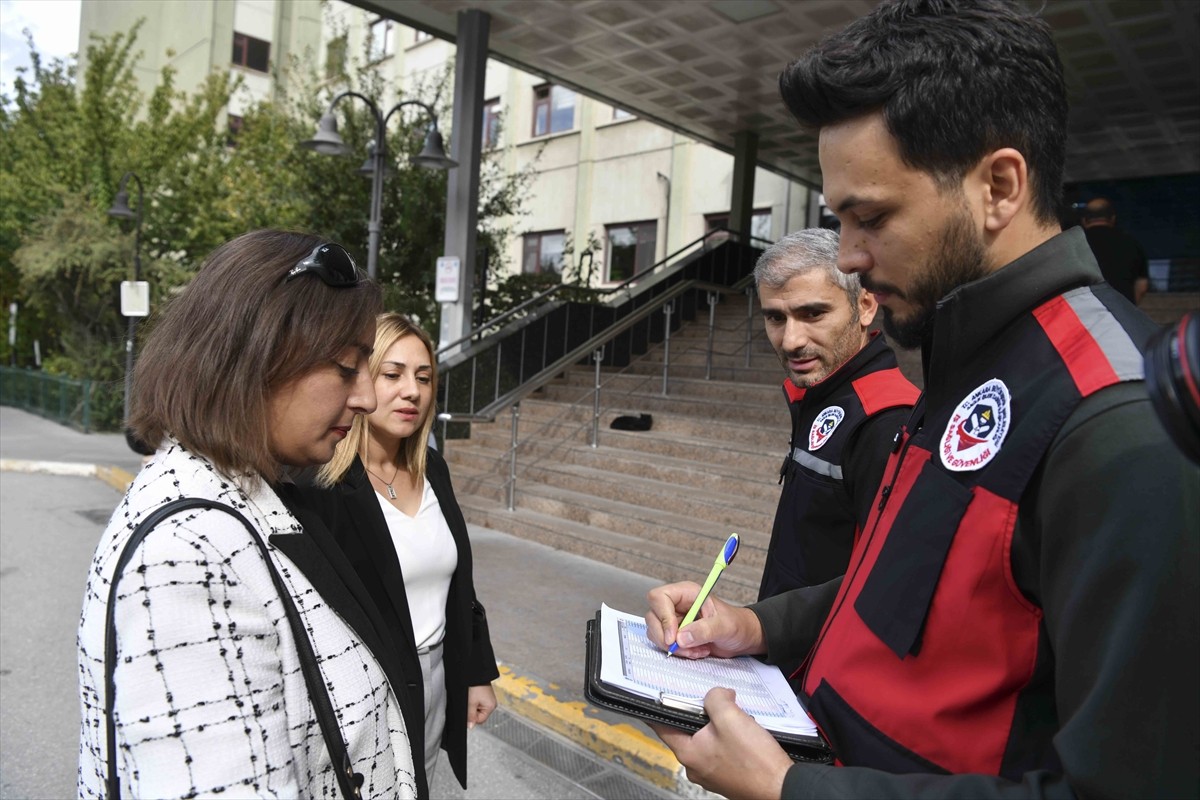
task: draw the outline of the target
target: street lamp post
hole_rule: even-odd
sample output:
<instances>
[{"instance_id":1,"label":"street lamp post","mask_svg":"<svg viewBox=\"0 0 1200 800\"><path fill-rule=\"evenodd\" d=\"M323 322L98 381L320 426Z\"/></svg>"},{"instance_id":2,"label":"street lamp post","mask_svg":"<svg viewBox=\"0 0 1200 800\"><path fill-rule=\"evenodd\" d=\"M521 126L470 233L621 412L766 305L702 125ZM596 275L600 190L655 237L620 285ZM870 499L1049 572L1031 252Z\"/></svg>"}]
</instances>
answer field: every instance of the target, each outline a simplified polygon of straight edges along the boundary
<instances>
[{"instance_id":1,"label":"street lamp post","mask_svg":"<svg viewBox=\"0 0 1200 800\"><path fill-rule=\"evenodd\" d=\"M113 204L107 212L109 216L121 219L135 219L134 280L135 284L141 280L140 249L140 234L143 216L144 199L142 182L134 172L129 171L122 176ZM132 388L132 384L137 316L128 315L127 322L126 361L124 388L123 426L129 447L137 452L145 454L145 446L135 441L129 428L129 407ZM131 177L137 185L138 198L136 212L130 209L127 184Z\"/></svg>"},{"instance_id":2,"label":"street lamp post","mask_svg":"<svg viewBox=\"0 0 1200 800\"><path fill-rule=\"evenodd\" d=\"M410 160L418 166L434 169L449 169L458 165L446 156L442 137L438 130L437 115L429 105L415 100L408 100L397 103L385 115L370 98L353 91L346 91L336 96L330 103L326 112L321 118L313 138L301 143L302 147L327 155L346 155L350 150L337 132L337 121L333 114L335 106L344 98L353 97L365 103L371 111L375 121L375 137L366 163L361 171L370 173L372 180L371 204L368 228L368 252L367 273L372 278L376 277L381 224L383 182L387 163L386 140L386 126L392 115L404 107L413 105L421 107L430 118L422 151Z\"/></svg>"}]
</instances>

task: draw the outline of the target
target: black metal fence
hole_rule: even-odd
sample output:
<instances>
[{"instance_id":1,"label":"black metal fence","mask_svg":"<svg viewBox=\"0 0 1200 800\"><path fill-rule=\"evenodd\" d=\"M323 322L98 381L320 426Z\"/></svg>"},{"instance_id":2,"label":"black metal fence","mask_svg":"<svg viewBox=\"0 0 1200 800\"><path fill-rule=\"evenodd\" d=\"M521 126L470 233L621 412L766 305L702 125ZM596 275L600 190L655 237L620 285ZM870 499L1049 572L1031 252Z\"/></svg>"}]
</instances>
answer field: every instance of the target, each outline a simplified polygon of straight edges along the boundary
<instances>
[{"instance_id":1,"label":"black metal fence","mask_svg":"<svg viewBox=\"0 0 1200 800\"><path fill-rule=\"evenodd\" d=\"M89 380L77 380L45 373L39 370L0 367L0 404L23 409L59 423L73 427L86 433L98 428L112 427L103 423L115 407L119 419L122 387Z\"/></svg>"},{"instance_id":2,"label":"black metal fence","mask_svg":"<svg viewBox=\"0 0 1200 800\"><path fill-rule=\"evenodd\" d=\"M643 273L620 287L604 289L574 288L556 300L546 304L446 360L440 365L439 412L457 416L494 412L496 405L510 400L510 394L597 335L649 305L655 304L681 282L694 280L713 285L731 287L752 271L760 249L728 239L711 248L697 251L665 269ZM668 323L673 332L700 313L707 313L706 291L687 291L672 300L671 314L650 314L613 339L605 348L602 365L621 367L662 341ZM451 424L446 434L452 439L465 434L465 429Z\"/></svg>"}]
</instances>

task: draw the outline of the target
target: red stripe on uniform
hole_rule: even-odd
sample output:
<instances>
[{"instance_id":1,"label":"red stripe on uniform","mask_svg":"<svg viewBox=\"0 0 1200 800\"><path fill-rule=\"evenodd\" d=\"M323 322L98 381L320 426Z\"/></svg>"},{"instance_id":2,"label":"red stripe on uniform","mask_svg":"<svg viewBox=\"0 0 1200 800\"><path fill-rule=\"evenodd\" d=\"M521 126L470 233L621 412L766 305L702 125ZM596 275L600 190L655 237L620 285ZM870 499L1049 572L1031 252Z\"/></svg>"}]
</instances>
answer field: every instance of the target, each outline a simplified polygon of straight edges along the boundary
<instances>
[{"instance_id":1,"label":"red stripe on uniform","mask_svg":"<svg viewBox=\"0 0 1200 800\"><path fill-rule=\"evenodd\" d=\"M915 404L920 391L903 376L898 367L874 372L852 381L852 386L865 412L869 416L881 410L903 406L911 407Z\"/></svg>"},{"instance_id":2,"label":"red stripe on uniform","mask_svg":"<svg viewBox=\"0 0 1200 800\"><path fill-rule=\"evenodd\" d=\"M1121 381L1101 348L1066 300L1060 296L1051 300L1034 310L1034 315L1065 364L1081 395L1086 396L1099 389Z\"/></svg>"}]
</instances>

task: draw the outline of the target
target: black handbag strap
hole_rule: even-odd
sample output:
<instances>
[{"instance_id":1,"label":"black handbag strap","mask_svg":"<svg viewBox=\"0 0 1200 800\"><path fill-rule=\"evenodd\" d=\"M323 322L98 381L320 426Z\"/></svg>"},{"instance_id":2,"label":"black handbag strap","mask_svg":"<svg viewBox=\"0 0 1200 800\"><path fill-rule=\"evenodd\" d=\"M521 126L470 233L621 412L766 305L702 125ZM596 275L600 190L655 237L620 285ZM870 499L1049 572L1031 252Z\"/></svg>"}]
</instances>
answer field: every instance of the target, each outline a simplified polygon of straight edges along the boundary
<instances>
[{"instance_id":1,"label":"black handbag strap","mask_svg":"<svg viewBox=\"0 0 1200 800\"><path fill-rule=\"evenodd\" d=\"M149 532L165 519L179 512L192 509L212 509L226 512L239 520L251 535L263 557L289 622L306 683L344 800L359 800L363 776L355 773L330 700L325 682L319 670L309 637L291 596L269 555L269 551L258 530L241 513L227 505L203 498L182 498L163 505L147 516L134 530L119 557L111 580L106 611L105 658L106 745L108 766L107 785L109 800L120 800L120 781L117 767L116 734L114 722L116 645L115 614L118 582L133 554Z\"/></svg>"}]
</instances>

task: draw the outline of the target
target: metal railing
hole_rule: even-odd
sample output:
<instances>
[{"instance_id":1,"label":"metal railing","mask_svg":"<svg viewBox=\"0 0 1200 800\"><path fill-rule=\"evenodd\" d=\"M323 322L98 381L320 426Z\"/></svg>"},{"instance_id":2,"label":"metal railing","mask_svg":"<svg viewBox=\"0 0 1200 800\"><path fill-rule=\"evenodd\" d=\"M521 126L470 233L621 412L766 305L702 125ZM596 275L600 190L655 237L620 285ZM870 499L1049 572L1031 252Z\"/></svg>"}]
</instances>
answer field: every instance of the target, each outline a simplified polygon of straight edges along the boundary
<instances>
[{"instance_id":1,"label":"metal railing","mask_svg":"<svg viewBox=\"0 0 1200 800\"><path fill-rule=\"evenodd\" d=\"M439 405L443 444L448 444L451 424L493 420L502 408L511 407L512 419L506 488L508 510L514 510L520 400L575 364L591 359L595 369L591 441L596 447L599 437L601 366L623 367L661 341L663 348L662 395L669 394L670 332L696 316L703 304L708 308L708 330L705 378L711 380L715 309L722 294L749 292L750 303L746 322L746 363L749 367L752 336L752 267L760 251L728 239L714 248L696 251L668 269L650 270L639 275L642 291L633 292L630 280L614 290L627 293L618 304L555 302L530 311L525 318L510 322L487 339L449 357L440 369ZM473 338L468 336L446 348ZM612 288L596 294L612 294Z\"/></svg>"},{"instance_id":2,"label":"metal railing","mask_svg":"<svg viewBox=\"0 0 1200 800\"><path fill-rule=\"evenodd\" d=\"M688 247L694 251L672 265L661 264L617 286L598 289L572 287L573 295L523 304L524 316L516 318L517 309L485 324L497 329L481 341L469 343L476 331L442 348L442 353L465 343L461 350L439 360L439 410L457 417L493 418L495 413L539 386L547 372L561 371L564 359L588 341L617 326L649 305L660 306L665 295L684 280L701 280L727 289L750 274L759 250L728 239L712 249L695 249L693 245L707 241L702 238ZM699 304L694 294L681 295L668 320L639 316L644 325L619 329L626 334L606 347L605 364L619 367L669 336L669 332L695 316ZM572 358L582 359L590 354L588 350Z\"/></svg>"},{"instance_id":3,"label":"metal railing","mask_svg":"<svg viewBox=\"0 0 1200 800\"><path fill-rule=\"evenodd\" d=\"M49 374L36 370L0 367L0 404L18 408L78 429L86 433L92 429L94 404L98 401L97 395L112 390L108 385L88 380L78 380Z\"/></svg>"}]
</instances>

